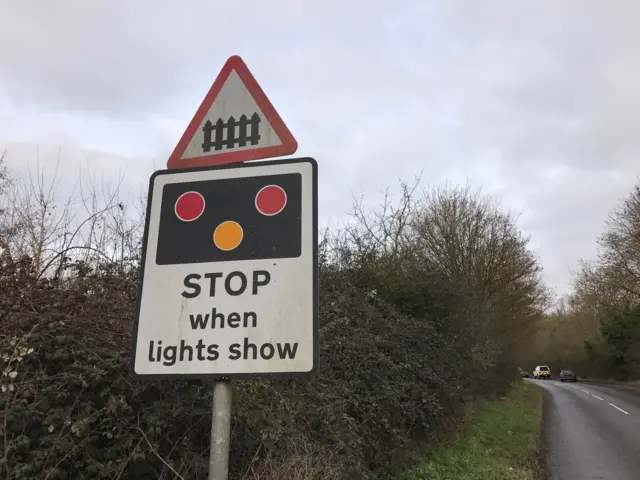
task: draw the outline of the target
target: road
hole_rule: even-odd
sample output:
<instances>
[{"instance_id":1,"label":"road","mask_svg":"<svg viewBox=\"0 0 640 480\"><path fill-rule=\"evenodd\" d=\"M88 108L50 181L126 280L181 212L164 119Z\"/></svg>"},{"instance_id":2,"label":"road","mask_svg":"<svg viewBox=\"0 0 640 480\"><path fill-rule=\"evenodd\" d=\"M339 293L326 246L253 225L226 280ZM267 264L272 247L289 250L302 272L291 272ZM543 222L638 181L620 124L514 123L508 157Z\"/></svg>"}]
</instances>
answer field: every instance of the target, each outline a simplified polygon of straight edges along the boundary
<instances>
[{"instance_id":1,"label":"road","mask_svg":"<svg viewBox=\"0 0 640 480\"><path fill-rule=\"evenodd\" d=\"M547 449L547 464L551 480L640 480L640 388L622 386L585 383L564 383L554 380L530 380L547 391L547 401L545 413L545 437Z\"/></svg>"}]
</instances>

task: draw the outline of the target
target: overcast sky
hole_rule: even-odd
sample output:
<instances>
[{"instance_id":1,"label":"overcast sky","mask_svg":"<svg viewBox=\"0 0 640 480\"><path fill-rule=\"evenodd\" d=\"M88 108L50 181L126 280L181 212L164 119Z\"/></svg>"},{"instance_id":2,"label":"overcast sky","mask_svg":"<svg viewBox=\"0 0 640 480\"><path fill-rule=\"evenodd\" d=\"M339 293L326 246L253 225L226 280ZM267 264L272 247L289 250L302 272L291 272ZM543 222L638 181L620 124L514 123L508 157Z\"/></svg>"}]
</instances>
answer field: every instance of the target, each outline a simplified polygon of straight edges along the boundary
<instances>
[{"instance_id":1,"label":"overcast sky","mask_svg":"<svg viewBox=\"0 0 640 480\"><path fill-rule=\"evenodd\" d=\"M498 197L503 204L521 213L520 224L544 263L546 280L560 293L567 291L570 272L579 257L594 258L596 241L608 213L637 180L640 143L640 3L632 0L577 0L522 2L510 0L385 1L333 0L223 2L218 0L55 0L0 0L0 148L9 147L9 166L20 175L36 158L37 146L42 159L60 150L64 173L77 175L79 162L112 175L125 172L126 185L134 191L147 183L150 172L165 165L166 159L228 56L241 55L299 142L298 154L314 156L320 165L320 213L325 222L345 216L354 193L374 200L388 183L421 172L424 183L468 183Z\"/></svg>"}]
</instances>

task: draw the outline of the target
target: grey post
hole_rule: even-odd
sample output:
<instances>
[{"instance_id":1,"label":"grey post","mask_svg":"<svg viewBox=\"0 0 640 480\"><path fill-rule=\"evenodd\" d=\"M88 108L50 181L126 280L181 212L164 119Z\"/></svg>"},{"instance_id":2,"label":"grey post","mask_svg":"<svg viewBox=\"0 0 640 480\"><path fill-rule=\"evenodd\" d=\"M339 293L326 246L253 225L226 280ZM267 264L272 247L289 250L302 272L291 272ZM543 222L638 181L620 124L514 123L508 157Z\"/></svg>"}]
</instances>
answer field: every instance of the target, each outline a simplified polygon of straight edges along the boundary
<instances>
[{"instance_id":1,"label":"grey post","mask_svg":"<svg viewBox=\"0 0 640 480\"><path fill-rule=\"evenodd\" d=\"M229 453L230 447L230 427L232 395L232 386L230 380L215 380L213 390L213 409L211 433L210 446L209 471L209 480L228 480Z\"/></svg>"}]
</instances>

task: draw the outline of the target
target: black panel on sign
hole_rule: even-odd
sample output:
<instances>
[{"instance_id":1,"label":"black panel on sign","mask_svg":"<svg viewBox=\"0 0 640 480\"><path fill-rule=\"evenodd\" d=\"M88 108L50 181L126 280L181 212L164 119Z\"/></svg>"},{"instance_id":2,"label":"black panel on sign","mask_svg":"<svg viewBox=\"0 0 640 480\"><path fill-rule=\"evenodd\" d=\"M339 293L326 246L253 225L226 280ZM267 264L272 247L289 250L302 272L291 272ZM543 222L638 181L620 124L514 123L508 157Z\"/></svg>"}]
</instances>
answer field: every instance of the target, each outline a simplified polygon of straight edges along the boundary
<instances>
[{"instance_id":1,"label":"black panel on sign","mask_svg":"<svg viewBox=\"0 0 640 480\"><path fill-rule=\"evenodd\" d=\"M162 265L261 259L293 258L301 255L301 174L287 174L166 184L163 189L156 263Z\"/></svg>"}]
</instances>

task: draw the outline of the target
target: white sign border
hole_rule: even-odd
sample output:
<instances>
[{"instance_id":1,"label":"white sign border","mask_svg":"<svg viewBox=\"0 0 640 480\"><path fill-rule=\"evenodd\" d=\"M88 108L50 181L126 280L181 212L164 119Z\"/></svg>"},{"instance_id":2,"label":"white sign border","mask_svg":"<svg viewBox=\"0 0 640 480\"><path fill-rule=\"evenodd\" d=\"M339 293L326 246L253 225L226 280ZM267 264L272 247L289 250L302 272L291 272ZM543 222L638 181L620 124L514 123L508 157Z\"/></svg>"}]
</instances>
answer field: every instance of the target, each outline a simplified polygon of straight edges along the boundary
<instances>
[{"instance_id":1,"label":"white sign border","mask_svg":"<svg viewBox=\"0 0 640 480\"><path fill-rule=\"evenodd\" d=\"M291 159L283 159L226 164L214 166L173 169L165 169L156 171L150 176L147 202L140 269L138 284L132 336L132 349L130 363L130 367L134 377L146 380L163 380L190 379L213 380L236 378L241 379L262 378L285 379L292 378L307 379L313 376L317 371L319 360L319 288L318 261L318 186L317 161L309 156ZM229 373L185 374L180 373L162 374L140 374L135 371L135 364L137 351L138 328L141 305L149 235L149 221L151 217L151 204L155 178L161 175L231 169L241 169L294 163L307 163L311 165L312 175L312 231L313 242L311 251L313 266L312 286L313 290L313 323L312 327L313 345L313 364L310 370L302 372ZM213 264L219 262L209 262Z\"/></svg>"}]
</instances>

